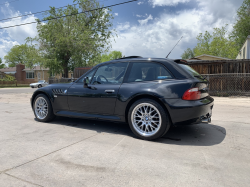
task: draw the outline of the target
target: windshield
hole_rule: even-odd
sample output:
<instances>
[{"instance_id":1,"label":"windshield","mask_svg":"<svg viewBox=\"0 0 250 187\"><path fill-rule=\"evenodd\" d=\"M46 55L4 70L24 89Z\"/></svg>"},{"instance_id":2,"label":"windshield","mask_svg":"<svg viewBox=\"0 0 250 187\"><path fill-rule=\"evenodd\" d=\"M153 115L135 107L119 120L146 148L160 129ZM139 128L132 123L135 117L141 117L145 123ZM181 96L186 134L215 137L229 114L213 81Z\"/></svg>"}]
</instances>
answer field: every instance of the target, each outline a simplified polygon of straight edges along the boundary
<instances>
[{"instance_id":1,"label":"windshield","mask_svg":"<svg viewBox=\"0 0 250 187\"><path fill-rule=\"evenodd\" d=\"M44 80L43 80L39 81L37 82L40 83L44 82Z\"/></svg>"}]
</instances>

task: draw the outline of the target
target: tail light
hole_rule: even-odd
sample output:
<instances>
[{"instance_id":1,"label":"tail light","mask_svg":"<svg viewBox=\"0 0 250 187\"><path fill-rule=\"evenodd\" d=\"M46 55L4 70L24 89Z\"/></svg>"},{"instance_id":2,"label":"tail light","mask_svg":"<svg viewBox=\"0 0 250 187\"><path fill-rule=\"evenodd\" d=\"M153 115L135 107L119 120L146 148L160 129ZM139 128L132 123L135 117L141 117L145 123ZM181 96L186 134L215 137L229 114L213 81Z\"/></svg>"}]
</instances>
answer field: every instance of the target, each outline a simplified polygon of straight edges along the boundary
<instances>
[{"instance_id":1,"label":"tail light","mask_svg":"<svg viewBox=\"0 0 250 187\"><path fill-rule=\"evenodd\" d=\"M201 99L201 93L198 88L192 88L188 90L187 90L182 97L183 100L197 100Z\"/></svg>"}]
</instances>

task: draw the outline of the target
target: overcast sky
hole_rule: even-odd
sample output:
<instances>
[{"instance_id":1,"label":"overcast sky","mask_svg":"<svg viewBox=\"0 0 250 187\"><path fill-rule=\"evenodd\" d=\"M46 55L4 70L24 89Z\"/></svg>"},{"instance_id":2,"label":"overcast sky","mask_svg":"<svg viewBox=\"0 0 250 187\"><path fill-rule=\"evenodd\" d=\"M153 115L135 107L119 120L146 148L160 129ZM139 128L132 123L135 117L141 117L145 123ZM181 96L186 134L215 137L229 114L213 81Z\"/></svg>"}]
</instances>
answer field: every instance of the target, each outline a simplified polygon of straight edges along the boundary
<instances>
[{"instance_id":1,"label":"overcast sky","mask_svg":"<svg viewBox=\"0 0 250 187\"><path fill-rule=\"evenodd\" d=\"M117 41L112 43L112 50L122 51L123 55L130 56L134 55L148 57L165 57L181 37L183 36L182 40L169 57L170 58L180 58L185 49L189 47L192 48L197 44L196 37L199 33L204 33L206 30L212 32L214 27L221 27L228 23L230 30L235 20L237 10L241 5L244 0L137 0L139 1L123 5L117 6L113 8L113 13L115 17L113 21L114 27L117 31L118 37L114 39ZM9 0L9 4L6 1L0 0L1 13L0 14L0 19L3 19L28 13L41 11L49 9L49 6L59 7L73 4L73 0L45 0L41 1L37 0ZM35 37L37 33L35 24L28 25L6 29L0 29L0 57L3 58L12 46L25 43L25 37ZM0 21L0 27L2 27L24 23L31 22L37 18L42 18L42 14L4 21ZM106 6L127 1L129 0L100 0L100 2Z\"/></svg>"}]
</instances>

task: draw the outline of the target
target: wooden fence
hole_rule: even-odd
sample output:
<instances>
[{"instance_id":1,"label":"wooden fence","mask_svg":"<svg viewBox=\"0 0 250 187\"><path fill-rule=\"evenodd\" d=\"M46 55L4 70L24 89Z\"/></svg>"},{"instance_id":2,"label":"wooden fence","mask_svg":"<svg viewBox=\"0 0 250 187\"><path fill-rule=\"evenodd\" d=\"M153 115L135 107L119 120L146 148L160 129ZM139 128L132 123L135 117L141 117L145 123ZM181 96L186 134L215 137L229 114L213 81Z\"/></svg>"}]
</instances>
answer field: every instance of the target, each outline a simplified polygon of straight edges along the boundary
<instances>
[{"instance_id":1,"label":"wooden fence","mask_svg":"<svg viewBox=\"0 0 250 187\"><path fill-rule=\"evenodd\" d=\"M73 77L75 78L79 78L80 77L85 73L91 69L93 68L91 67L79 67L74 69L74 73Z\"/></svg>"},{"instance_id":2,"label":"wooden fence","mask_svg":"<svg viewBox=\"0 0 250 187\"><path fill-rule=\"evenodd\" d=\"M244 74L239 74L232 73L228 74L214 74L202 75L208 79L209 81L209 91L210 95L219 96L250 96L250 73Z\"/></svg>"},{"instance_id":3,"label":"wooden fence","mask_svg":"<svg viewBox=\"0 0 250 187\"><path fill-rule=\"evenodd\" d=\"M189 66L190 66L198 72L198 73L203 74L215 74L234 73L250 73L250 59L245 59L243 60L224 60L206 61L202 60L192 61L188 61Z\"/></svg>"},{"instance_id":4,"label":"wooden fence","mask_svg":"<svg viewBox=\"0 0 250 187\"><path fill-rule=\"evenodd\" d=\"M0 81L0 87L16 87L17 85L17 81Z\"/></svg>"}]
</instances>

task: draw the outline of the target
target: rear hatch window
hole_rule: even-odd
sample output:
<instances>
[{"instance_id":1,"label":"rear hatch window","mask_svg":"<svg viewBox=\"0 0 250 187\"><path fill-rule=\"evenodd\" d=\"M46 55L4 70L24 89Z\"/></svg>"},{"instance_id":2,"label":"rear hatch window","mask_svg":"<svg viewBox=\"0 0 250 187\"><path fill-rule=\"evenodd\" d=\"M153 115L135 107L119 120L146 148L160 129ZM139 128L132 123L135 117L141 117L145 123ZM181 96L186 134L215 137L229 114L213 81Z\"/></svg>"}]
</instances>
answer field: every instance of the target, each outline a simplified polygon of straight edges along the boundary
<instances>
[{"instance_id":1,"label":"rear hatch window","mask_svg":"<svg viewBox=\"0 0 250 187\"><path fill-rule=\"evenodd\" d=\"M194 70L194 69L187 65L183 64L177 64L180 66L189 74L193 77L197 78L199 80L194 87L197 87L201 93L201 98L207 97L209 95L208 93L209 81L204 77Z\"/></svg>"},{"instance_id":2,"label":"rear hatch window","mask_svg":"<svg viewBox=\"0 0 250 187\"><path fill-rule=\"evenodd\" d=\"M192 68L190 66L182 64L177 64L183 68L181 69L183 69L192 76L195 77L199 77L197 78L202 77L201 75Z\"/></svg>"}]
</instances>

